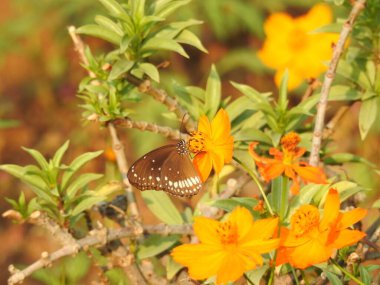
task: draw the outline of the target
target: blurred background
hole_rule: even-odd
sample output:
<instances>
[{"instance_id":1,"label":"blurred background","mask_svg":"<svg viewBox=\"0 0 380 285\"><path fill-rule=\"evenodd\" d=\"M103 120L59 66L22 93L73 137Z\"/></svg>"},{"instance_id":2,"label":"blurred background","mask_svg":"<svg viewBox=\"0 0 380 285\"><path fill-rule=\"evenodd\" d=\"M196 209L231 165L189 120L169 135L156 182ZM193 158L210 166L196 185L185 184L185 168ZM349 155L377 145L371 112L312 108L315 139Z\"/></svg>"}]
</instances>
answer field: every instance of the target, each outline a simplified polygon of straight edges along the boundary
<instances>
[{"instance_id":1,"label":"blurred background","mask_svg":"<svg viewBox=\"0 0 380 285\"><path fill-rule=\"evenodd\" d=\"M67 31L69 25L79 26L93 21L95 14L105 12L96 0L42 0L38 1L22 0L1 0L0 5L0 164L10 163L23 165L32 163L31 157L21 149L22 146L38 149L46 156L53 154L66 140L70 140L70 147L64 161L68 162L81 153L103 149L107 154L90 164L86 170L112 175L115 171L111 155L107 155L111 146L107 130L96 124L85 124L79 107L80 101L76 96L77 86L86 72L81 66ZM178 19L194 18L205 22L193 29L210 53L205 54L195 49L185 47L190 55L189 61L175 54L164 54L157 62L169 60L171 65L163 71L161 80L168 90L173 79L184 84L204 86L211 64L215 63L223 82L223 95L235 98L240 95L229 83L230 80L250 85L262 92L267 91L278 92L273 80L273 72L264 66L257 57L256 53L261 47L264 39L263 22L271 12L285 11L294 16L304 14L317 1L275 0L260 1L252 0L193 0L187 7L183 7L174 15ZM0 284L5 284L8 277L7 268L9 264L28 264L40 257L41 252L54 250L57 246L41 229L27 225L18 225L0 218ZM349 152L359 155L380 166L380 122L377 122L365 141L361 141L357 123L359 105L353 105L349 115L345 115L334 135L332 146L340 152ZM54 266L53 274L43 271L26 280L23 284L88 284L92 274L87 274L89 263L86 255L80 255L74 261L64 262L59 266ZM127 158L131 162L145 152L162 144L166 140L158 135L130 130L121 130L120 135L126 147ZM344 169L349 177L374 190L362 202L362 207L369 208L379 195L379 177L362 164L349 164ZM26 187L4 172L0 172L0 213L10 208L4 197L16 198L24 190L27 197L33 196ZM140 119L179 127L174 123L160 115L167 110L147 97L143 107L148 112L140 112ZM95 52L110 48L107 43L93 38L83 37ZM291 93L292 103L296 104L305 90L306 84ZM336 16L348 14L344 7L333 7ZM379 213L372 210L365 223L371 223ZM333 104L328 113L329 119L338 105ZM153 221L152 214L146 213L145 221ZM65 272L71 272L65 277ZM142 106L136 105L137 110Z\"/></svg>"}]
</instances>

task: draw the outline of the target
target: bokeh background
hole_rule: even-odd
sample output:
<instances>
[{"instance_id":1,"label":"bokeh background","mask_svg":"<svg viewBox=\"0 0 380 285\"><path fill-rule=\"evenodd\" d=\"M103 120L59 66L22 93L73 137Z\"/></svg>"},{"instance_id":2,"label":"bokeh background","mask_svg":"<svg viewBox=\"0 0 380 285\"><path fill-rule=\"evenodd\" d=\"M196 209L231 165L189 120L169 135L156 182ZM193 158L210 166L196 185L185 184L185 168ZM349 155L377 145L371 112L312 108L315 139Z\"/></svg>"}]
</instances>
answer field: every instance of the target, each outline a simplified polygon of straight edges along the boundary
<instances>
[{"instance_id":1,"label":"bokeh background","mask_svg":"<svg viewBox=\"0 0 380 285\"><path fill-rule=\"evenodd\" d=\"M46 156L53 154L57 148L69 139L71 143L65 161L70 161L79 154L89 151L111 149L107 130L96 124L84 124L76 93L78 84L86 71L81 67L67 30L68 25L78 26L92 22L95 15L105 11L97 0L1 0L0 5L0 164L10 163L24 165L32 162L31 157L21 150L22 146L38 149ZM155 59L157 64L167 59L172 64L163 71L161 80L168 90L173 79L184 84L204 86L211 64L215 63L223 82L223 95L234 98L239 96L229 83L230 80L250 85L261 91L277 91L273 78L273 72L261 63L256 54L264 39L263 22L271 12L284 11L295 16L305 13L316 1L278 0L257 1L253 0L194 0L173 16L179 19L195 18L205 22L194 30L208 50L208 55L186 46L190 60L167 53ZM28 264L40 257L41 252L54 250L57 246L41 229L27 225L14 224L8 220L0 218L0 284L5 284L8 277L7 268L9 264ZM365 140L361 142L357 122L359 105L353 104L350 112L342 120L333 136L332 149L342 152L350 152L361 156L380 166L380 120ZM24 284L88 284L94 274L86 274L90 266L85 254L73 260L56 265L52 271L41 272L32 279L27 279ZM143 134L133 130L121 130L120 135L126 147L128 161L132 161L144 152L160 145L166 139L153 134ZM344 169L349 177L374 190L361 202L363 207L369 208L379 195L379 177L362 164L348 164ZM16 198L24 190L27 197L33 196L26 187L4 172L0 172L0 213L10 208L4 197ZM135 106L140 119L179 127L161 115L167 110L146 97L142 104ZM106 155L89 164L86 170L102 173L112 176L115 171L112 160ZM92 38L84 37L85 42L98 52L110 48L107 43ZM296 104L301 97L306 85L291 93L291 103ZM347 10L343 7L333 7L336 16L347 15ZM365 223L371 223L379 213L372 209ZM332 104L328 112L329 119L340 104ZM144 213L149 221L154 219L150 213Z\"/></svg>"}]
</instances>

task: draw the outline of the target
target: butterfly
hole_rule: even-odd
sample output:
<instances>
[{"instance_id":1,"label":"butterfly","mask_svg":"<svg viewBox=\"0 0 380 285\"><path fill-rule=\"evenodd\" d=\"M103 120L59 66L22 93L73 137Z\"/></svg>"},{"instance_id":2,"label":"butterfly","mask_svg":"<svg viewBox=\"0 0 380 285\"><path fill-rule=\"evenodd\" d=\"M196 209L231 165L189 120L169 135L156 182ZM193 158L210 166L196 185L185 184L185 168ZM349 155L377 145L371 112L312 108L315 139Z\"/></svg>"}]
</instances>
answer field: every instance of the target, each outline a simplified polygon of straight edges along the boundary
<instances>
[{"instance_id":1,"label":"butterfly","mask_svg":"<svg viewBox=\"0 0 380 285\"><path fill-rule=\"evenodd\" d=\"M188 148L184 140L180 140L177 144L170 144L156 149L146 154L136 161L129 169L127 176L132 185L141 190L161 190L176 196L186 196L188 197L197 194L202 187L202 181L189 156Z\"/></svg>"}]
</instances>

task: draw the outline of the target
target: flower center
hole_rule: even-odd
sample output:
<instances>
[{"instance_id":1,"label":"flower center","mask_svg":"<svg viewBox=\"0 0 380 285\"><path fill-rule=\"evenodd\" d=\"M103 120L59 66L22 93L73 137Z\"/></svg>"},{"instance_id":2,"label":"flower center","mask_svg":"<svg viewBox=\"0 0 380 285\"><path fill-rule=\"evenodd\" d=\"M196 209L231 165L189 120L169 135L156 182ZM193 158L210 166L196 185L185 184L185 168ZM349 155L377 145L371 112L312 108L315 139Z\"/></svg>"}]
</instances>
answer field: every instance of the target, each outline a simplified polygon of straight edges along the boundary
<instances>
[{"instance_id":1,"label":"flower center","mask_svg":"<svg viewBox=\"0 0 380 285\"><path fill-rule=\"evenodd\" d=\"M304 30L300 29L294 29L290 34L288 41L289 46L294 50L297 51L304 48L306 45L307 40L308 36Z\"/></svg>"},{"instance_id":2,"label":"flower center","mask_svg":"<svg viewBox=\"0 0 380 285\"><path fill-rule=\"evenodd\" d=\"M236 244L238 240L238 236L237 227L230 222L231 221L227 221L225 222L221 222L218 226L216 230L216 231L220 238L222 244L225 245Z\"/></svg>"},{"instance_id":3,"label":"flower center","mask_svg":"<svg viewBox=\"0 0 380 285\"><path fill-rule=\"evenodd\" d=\"M320 215L318 210L315 206L309 205L303 205L294 213L291 219L291 225L292 229L296 235L296 236L300 236L310 231L311 229L316 227L319 223L320 219Z\"/></svg>"},{"instance_id":4,"label":"flower center","mask_svg":"<svg viewBox=\"0 0 380 285\"><path fill-rule=\"evenodd\" d=\"M195 153L195 154L206 150L205 147L205 142L206 138L205 134L199 131L194 131L190 133L190 138L188 141L188 148L190 152Z\"/></svg>"},{"instance_id":5,"label":"flower center","mask_svg":"<svg viewBox=\"0 0 380 285\"><path fill-rule=\"evenodd\" d=\"M292 152L294 153L297 149L298 148L297 146L300 142L301 141L300 137L297 133L293 132L291 132L282 137L281 142L282 147L283 149L289 151L287 152Z\"/></svg>"}]
</instances>

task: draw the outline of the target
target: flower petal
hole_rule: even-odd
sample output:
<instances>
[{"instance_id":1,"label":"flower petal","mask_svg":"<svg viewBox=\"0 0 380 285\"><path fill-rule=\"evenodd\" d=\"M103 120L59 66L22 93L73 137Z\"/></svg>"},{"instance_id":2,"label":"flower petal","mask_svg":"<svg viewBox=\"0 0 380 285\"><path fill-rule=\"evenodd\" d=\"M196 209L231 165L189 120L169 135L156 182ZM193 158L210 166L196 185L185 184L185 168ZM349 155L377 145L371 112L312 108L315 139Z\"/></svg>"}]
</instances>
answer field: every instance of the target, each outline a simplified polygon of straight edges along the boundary
<instances>
[{"instance_id":1,"label":"flower petal","mask_svg":"<svg viewBox=\"0 0 380 285\"><path fill-rule=\"evenodd\" d=\"M228 219L232 224L236 225L238 233L239 238L239 242L240 240L245 238L248 233L249 233L253 223L253 218L249 210L243 207L237 206L231 213Z\"/></svg>"},{"instance_id":2,"label":"flower petal","mask_svg":"<svg viewBox=\"0 0 380 285\"><path fill-rule=\"evenodd\" d=\"M203 182L206 181L211 172L213 163L212 164L212 159L210 153L208 152L203 152L199 153L194 157L193 162L194 167L196 168L199 174L201 179Z\"/></svg>"},{"instance_id":3,"label":"flower petal","mask_svg":"<svg viewBox=\"0 0 380 285\"><path fill-rule=\"evenodd\" d=\"M224 262L226 253L222 251L220 251L218 247L208 245L200 244L187 244L174 248L171 254L174 260L179 263L189 268L189 274L191 278L196 279L205 279L212 276L216 275L221 266L222 262Z\"/></svg>"},{"instance_id":4,"label":"flower petal","mask_svg":"<svg viewBox=\"0 0 380 285\"><path fill-rule=\"evenodd\" d=\"M216 230L217 230L218 226L219 226L220 222L217 221L209 218L203 217L195 217L194 220L193 228L196 235L200 241L201 242L205 244L216 245L220 245L220 238Z\"/></svg>"},{"instance_id":5,"label":"flower petal","mask_svg":"<svg viewBox=\"0 0 380 285\"><path fill-rule=\"evenodd\" d=\"M354 224L359 221L366 216L367 212L368 212L366 209L356 208L352 210L344 213L340 213L339 217L338 215L337 229L344 229Z\"/></svg>"},{"instance_id":6,"label":"flower petal","mask_svg":"<svg viewBox=\"0 0 380 285\"><path fill-rule=\"evenodd\" d=\"M323 231L328 227L335 223L337 218L339 214L340 204L339 195L336 189L332 188L328 192L324 207L324 211L322 221L321 219L320 229Z\"/></svg>"},{"instance_id":7,"label":"flower petal","mask_svg":"<svg viewBox=\"0 0 380 285\"><path fill-rule=\"evenodd\" d=\"M211 137L215 142L219 141L228 136L230 136L231 126L228 114L223 108L221 108L216 115L212 121L211 126L212 133Z\"/></svg>"},{"instance_id":8,"label":"flower petal","mask_svg":"<svg viewBox=\"0 0 380 285\"><path fill-rule=\"evenodd\" d=\"M321 263L329 259L332 254L332 247L324 246L318 239L313 239L308 242L300 246L294 248L294 249L289 256L289 263L298 268L303 269L314 264Z\"/></svg>"},{"instance_id":9,"label":"flower petal","mask_svg":"<svg viewBox=\"0 0 380 285\"><path fill-rule=\"evenodd\" d=\"M266 219L262 219L255 221L254 221L248 236L247 237L248 239L253 240L265 240L270 238L274 236L275 230L277 229L278 225L278 218L268 218Z\"/></svg>"},{"instance_id":10,"label":"flower petal","mask_svg":"<svg viewBox=\"0 0 380 285\"><path fill-rule=\"evenodd\" d=\"M224 158L223 154L217 153L213 150L209 152L209 154L211 157L213 169L214 169L216 174L219 174L222 169L224 165Z\"/></svg>"},{"instance_id":11,"label":"flower petal","mask_svg":"<svg viewBox=\"0 0 380 285\"><path fill-rule=\"evenodd\" d=\"M355 230L344 229L336 233L335 239L332 243L332 247L336 249L339 249L344 247L350 245L354 244L367 235L361 231Z\"/></svg>"},{"instance_id":12,"label":"flower petal","mask_svg":"<svg viewBox=\"0 0 380 285\"><path fill-rule=\"evenodd\" d=\"M224 262L222 264L217 273L217 279L216 284L225 284L228 282L233 282L240 278L244 273L244 272L254 268L255 264L253 260L245 256L239 252L229 252L229 254L225 256Z\"/></svg>"},{"instance_id":13,"label":"flower petal","mask_svg":"<svg viewBox=\"0 0 380 285\"><path fill-rule=\"evenodd\" d=\"M271 239L269 240L252 240L241 245L242 248L246 250L255 252L260 254L265 253L267 253L273 250L278 248L280 243L280 239Z\"/></svg>"},{"instance_id":14,"label":"flower petal","mask_svg":"<svg viewBox=\"0 0 380 285\"><path fill-rule=\"evenodd\" d=\"M211 136L212 131L211 129L211 125L209 120L207 116L206 115L202 115L199 119L198 126L198 130L207 136Z\"/></svg>"},{"instance_id":15,"label":"flower petal","mask_svg":"<svg viewBox=\"0 0 380 285\"><path fill-rule=\"evenodd\" d=\"M268 181L275 178L279 176L285 171L286 167L282 162L275 162L277 163L272 163L265 166L261 168L260 172L264 179Z\"/></svg>"},{"instance_id":16,"label":"flower petal","mask_svg":"<svg viewBox=\"0 0 380 285\"><path fill-rule=\"evenodd\" d=\"M309 182L319 184L324 184L328 183L328 182L324 173L323 170L317 167L309 166L302 166L294 164L293 168L303 180Z\"/></svg>"}]
</instances>

